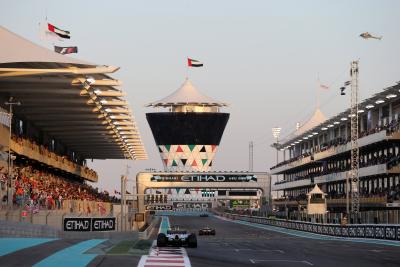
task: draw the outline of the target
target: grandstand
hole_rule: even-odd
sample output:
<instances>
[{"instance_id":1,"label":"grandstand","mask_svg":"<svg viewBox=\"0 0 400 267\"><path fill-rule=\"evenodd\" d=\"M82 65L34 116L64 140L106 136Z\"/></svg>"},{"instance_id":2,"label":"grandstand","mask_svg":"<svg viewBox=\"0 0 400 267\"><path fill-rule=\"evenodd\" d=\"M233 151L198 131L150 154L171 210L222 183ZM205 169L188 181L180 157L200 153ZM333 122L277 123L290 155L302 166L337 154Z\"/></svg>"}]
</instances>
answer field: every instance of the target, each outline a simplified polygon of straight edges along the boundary
<instances>
[{"instance_id":1,"label":"grandstand","mask_svg":"<svg viewBox=\"0 0 400 267\"><path fill-rule=\"evenodd\" d=\"M339 213L346 212L347 201L346 197L347 187L346 180L350 167L350 108L329 119L322 119L322 115L314 115L312 119L282 141L277 147L283 152L283 160L271 168L271 174L278 177L277 182L273 185L272 190L277 192L280 197L274 200L274 205L281 210L287 210L291 213L298 213L306 204L306 195L317 183L327 195L328 210L332 213ZM359 185L361 212L377 212L388 216L387 222L398 222L399 218L400 196L400 104L400 84L398 83L370 97L359 104L359 137L358 141L360 154L359 167ZM380 218L374 217L376 223ZM351 185L348 189L351 193ZM392 220L390 216L397 219Z\"/></svg>"},{"instance_id":2,"label":"grandstand","mask_svg":"<svg viewBox=\"0 0 400 267\"><path fill-rule=\"evenodd\" d=\"M117 71L117 67L94 64L59 54L37 45L15 34L0 26L0 181L1 185L0 192L3 207L12 203L20 207L27 204L34 204L42 209L74 209L68 201L103 202L116 202L115 198L109 196L108 192L102 192L86 183L99 181L97 172L87 167L87 160L98 159L119 159L142 160L148 158L128 102L123 98L127 94L118 88L123 83L108 75ZM12 114L9 102L14 102L20 105L12 105ZM91 212L89 207L86 212ZM9 158L9 148L11 153Z\"/></svg>"}]
</instances>

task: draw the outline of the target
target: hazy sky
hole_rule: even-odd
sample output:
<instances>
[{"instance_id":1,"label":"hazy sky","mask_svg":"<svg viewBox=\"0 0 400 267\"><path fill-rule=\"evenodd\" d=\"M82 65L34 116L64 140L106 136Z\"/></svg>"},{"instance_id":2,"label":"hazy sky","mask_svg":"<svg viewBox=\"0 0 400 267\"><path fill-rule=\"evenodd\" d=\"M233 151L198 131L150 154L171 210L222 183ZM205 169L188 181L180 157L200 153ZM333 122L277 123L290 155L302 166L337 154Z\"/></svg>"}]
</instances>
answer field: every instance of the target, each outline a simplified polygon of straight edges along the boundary
<instances>
[{"instance_id":1,"label":"hazy sky","mask_svg":"<svg viewBox=\"0 0 400 267\"><path fill-rule=\"evenodd\" d=\"M148 168L162 169L162 164L144 113L153 111L143 106L169 94L181 85L186 75L186 56L204 61L205 67L191 70L190 77L193 83L202 93L231 104L227 110L231 115L215 160L214 170L248 170L248 142L254 140L254 170L265 171L275 163L275 151L269 146L273 142L271 127L282 126L283 136L293 131L297 121L305 122L315 109L317 77L325 84L331 86L330 90L321 92L321 111L329 117L345 109L350 103L348 96L340 97L338 92L341 85L348 78L350 60L360 59L360 83L361 97L365 98L400 80L400 1L352 1L348 0L336 1L214 1L176 1L172 0L122 1L83 1L79 0L59 1L13 1L0 0L0 24L23 37L45 46L51 47L39 40L38 23L45 21L46 13L48 21L63 29L71 31L72 39L64 44L79 46L79 54L74 57L100 64L115 65L122 69L112 76L122 80L141 132L149 157L148 161L130 162L130 179L139 171ZM126 161L108 160L89 163L100 174L99 187L112 191L120 186L120 174L125 172ZM360 39L358 35L365 31L384 36L382 41Z\"/></svg>"}]
</instances>

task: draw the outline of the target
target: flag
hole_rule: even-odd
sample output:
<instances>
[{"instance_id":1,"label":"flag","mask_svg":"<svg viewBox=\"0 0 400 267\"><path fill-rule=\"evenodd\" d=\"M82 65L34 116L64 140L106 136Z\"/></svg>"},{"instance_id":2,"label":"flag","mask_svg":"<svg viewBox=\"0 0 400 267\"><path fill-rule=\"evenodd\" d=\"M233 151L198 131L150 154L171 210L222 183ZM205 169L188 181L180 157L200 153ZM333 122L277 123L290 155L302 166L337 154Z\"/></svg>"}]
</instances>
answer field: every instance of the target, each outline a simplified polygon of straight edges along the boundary
<instances>
[{"instance_id":1,"label":"flag","mask_svg":"<svg viewBox=\"0 0 400 267\"><path fill-rule=\"evenodd\" d=\"M40 39L43 41L55 42L58 41L64 41L64 39L60 37L60 36L53 32L50 32L47 25L43 23L39 23L39 31Z\"/></svg>"},{"instance_id":2,"label":"flag","mask_svg":"<svg viewBox=\"0 0 400 267\"><path fill-rule=\"evenodd\" d=\"M320 88L323 89L328 90L329 88L329 86L321 84L320 83Z\"/></svg>"},{"instance_id":3,"label":"flag","mask_svg":"<svg viewBox=\"0 0 400 267\"><path fill-rule=\"evenodd\" d=\"M197 60L192 59L188 58L188 67L203 67L203 63Z\"/></svg>"},{"instance_id":4,"label":"flag","mask_svg":"<svg viewBox=\"0 0 400 267\"><path fill-rule=\"evenodd\" d=\"M64 47L54 46L54 51L61 54L67 54L76 53L78 52L78 48L76 46L68 47Z\"/></svg>"},{"instance_id":5,"label":"flag","mask_svg":"<svg viewBox=\"0 0 400 267\"><path fill-rule=\"evenodd\" d=\"M62 30L49 23L48 24L48 31L51 32L55 33L56 34L60 37L66 39L70 39L70 32L68 31Z\"/></svg>"}]
</instances>

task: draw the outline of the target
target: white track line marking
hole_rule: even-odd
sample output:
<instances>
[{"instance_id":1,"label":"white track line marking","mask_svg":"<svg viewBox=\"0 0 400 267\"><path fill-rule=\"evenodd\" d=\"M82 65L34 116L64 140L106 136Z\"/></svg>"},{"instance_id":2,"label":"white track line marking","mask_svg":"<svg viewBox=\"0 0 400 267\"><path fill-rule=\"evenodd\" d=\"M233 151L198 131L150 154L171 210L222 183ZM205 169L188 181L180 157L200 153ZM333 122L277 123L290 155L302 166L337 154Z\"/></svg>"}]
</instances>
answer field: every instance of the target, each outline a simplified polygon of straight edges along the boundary
<instances>
[{"instance_id":1,"label":"white track line marking","mask_svg":"<svg viewBox=\"0 0 400 267\"><path fill-rule=\"evenodd\" d=\"M267 259L265 260L249 259L250 262L254 264L257 264L259 262L280 262L297 263L302 263L310 266L314 266L315 265L311 263L311 262L303 260L304 261L290 260L271 260Z\"/></svg>"},{"instance_id":2,"label":"white track line marking","mask_svg":"<svg viewBox=\"0 0 400 267\"><path fill-rule=\"evenodd\" d=\"M249 249L234 249L234 251L238 252L243 251L247 251L262 252L277 252L283 254L284 254L284 251L282 250L278 250L262 249L253 249L247 248Z\"/></svg>"},{"instance_id":3,"label":"white track line marking","mask_svg":"<svg viewBox=\"0 0 400 267\"><path fill-rule=\"evenodd\" d=\"M156 247L156 241L154 241L152 246L149 252L149 255L143 255L140 260L137 266L140 267L146 267L159 266L166 267L170 266L179 267L191 267L191 264L189 258L185 249L181 247Z\"/></svg>"}]
</instances>

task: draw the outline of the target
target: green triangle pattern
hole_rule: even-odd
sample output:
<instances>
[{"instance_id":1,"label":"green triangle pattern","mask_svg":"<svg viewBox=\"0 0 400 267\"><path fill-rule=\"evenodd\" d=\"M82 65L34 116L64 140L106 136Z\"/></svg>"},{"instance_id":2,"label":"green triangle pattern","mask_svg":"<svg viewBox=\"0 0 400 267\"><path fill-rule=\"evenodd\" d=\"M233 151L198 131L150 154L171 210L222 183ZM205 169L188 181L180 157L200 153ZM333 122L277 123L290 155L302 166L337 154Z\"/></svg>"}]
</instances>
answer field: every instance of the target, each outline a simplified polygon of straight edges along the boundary
<instances>
[{"instance_id":1,"label":"green triangle pattern","mask_svg":"<svg viewBox=\"0 0 400 267\"><path fill-rule=\"evenodd\" d=\"M172 145L165 145L165 147L169 153L171 146Z\"/></svg>"},{"instance_id":2,"label":"green triangle pattern","mask_svg":"<svg viewBox=\"0 0 400 267\"><path fill-rule=\"evenodd\" d=\"M172 165L173 166L177 166L177 164L175 160L173 160Z\"/></svg>"},{"instance_id":3,"label":"green triangle pattern","mask_svg":"<svg viewBox=\"0 0 400 267\"><path fill-rule=\"evenodd\" d=\"M205 165L208 159L202 159L202 164Z\"/></svg>"},{"instance_id":4,"label":"green triangle pattern","mask_svg":"<svg viewBox=\"0 0 400 267\"><path fill-rule=\"evenodd\" d=\"M193 150L195 147L195 145L188 145L191 152L192 150L193 152Z\"/></svg>"}]
</instances>

